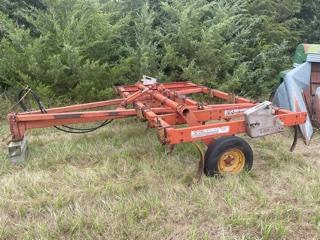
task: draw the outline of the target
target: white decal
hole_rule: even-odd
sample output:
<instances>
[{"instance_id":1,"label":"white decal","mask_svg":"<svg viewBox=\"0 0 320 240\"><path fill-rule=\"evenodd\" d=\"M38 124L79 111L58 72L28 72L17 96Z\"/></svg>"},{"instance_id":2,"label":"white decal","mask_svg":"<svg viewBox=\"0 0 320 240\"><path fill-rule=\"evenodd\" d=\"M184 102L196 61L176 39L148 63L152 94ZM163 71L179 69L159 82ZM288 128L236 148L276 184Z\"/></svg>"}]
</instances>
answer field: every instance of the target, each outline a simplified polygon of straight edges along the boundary
<instances>
[{"instance_id":1,"label":"white decal","mask_svg":"<svg viewBox=\"0 0 320 240\"><path fill-rule=\"evenodd\" d=\"M247 109L248 108L245 108L241 109L234 109L226 110L225 112L225 116L229 116L242 113L246 111Z\"/></svg>"},{"instance_id":2,"label":"white decal","mask_svg":"<svg viewBox=\"0 0 320 240\"><path fill-rule=\"evenodd\" d=\"M230 126L225 126L217 128L202 129L204 130L191 131L191 137L193 138L197 138L207 136L218 134L224 133L228 133L230 130Z\"/></svg>"}]
</instances>

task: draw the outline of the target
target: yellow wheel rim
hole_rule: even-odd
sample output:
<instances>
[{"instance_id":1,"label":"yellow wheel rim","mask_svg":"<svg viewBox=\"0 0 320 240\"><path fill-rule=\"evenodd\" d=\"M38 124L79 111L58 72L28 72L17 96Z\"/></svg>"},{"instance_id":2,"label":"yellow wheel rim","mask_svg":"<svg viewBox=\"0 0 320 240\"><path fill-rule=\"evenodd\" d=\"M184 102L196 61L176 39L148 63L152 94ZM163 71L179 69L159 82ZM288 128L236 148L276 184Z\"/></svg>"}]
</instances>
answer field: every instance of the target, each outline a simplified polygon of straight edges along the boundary
<instances>
[{"instance_id":1,"label":"yellow wheel rim","mask_svg":"<svg viewBox=\"0 0 320 240\"><path fill-rule=\"evenodd\" d=\"M218 165L218 169L221 175L222 174L236 174L242 171L244 167L245 163L245 156L243 152L239 149L230 149L223 153L219 159Z\"/></svg>"}]
</instances>

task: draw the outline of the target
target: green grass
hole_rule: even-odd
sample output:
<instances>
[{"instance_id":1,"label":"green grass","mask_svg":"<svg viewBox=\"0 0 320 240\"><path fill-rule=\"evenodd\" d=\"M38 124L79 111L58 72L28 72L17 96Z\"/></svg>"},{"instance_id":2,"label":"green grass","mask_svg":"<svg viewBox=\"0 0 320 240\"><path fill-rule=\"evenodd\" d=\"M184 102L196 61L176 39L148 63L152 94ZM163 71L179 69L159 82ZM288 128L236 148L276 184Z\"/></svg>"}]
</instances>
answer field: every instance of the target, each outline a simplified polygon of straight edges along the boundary
<instances>
[{"instance_id":1,"label":"green grass","mask_svg":"<svg viewBox=\"0 0 320 240\"><path fill-rule=\"evenodd\" d=\"M199 183L190 185L195 174L198 160L197 150L190 144L178 145L172 155L167 155L166 148L159 144L154 130L146 130L145 123L134 120L114 122L108 127L87 135L67 135L51 129L28 131L29 151L28 161L21 165L11 165L7 159L6 144L1 142L0 149L0 239L169 239L316 239L320 239L320 167L319 134L315 137L313 145L307 148L300 142L297 151L293 154L288 151L291 141L290 134L286 133L253 140L247 139L254 149L255 159L253 171L236 176L217 178L203 177ZM8 130L5 122L1 122L0 137L8 135Z\"/></svg>"}]
</instances>

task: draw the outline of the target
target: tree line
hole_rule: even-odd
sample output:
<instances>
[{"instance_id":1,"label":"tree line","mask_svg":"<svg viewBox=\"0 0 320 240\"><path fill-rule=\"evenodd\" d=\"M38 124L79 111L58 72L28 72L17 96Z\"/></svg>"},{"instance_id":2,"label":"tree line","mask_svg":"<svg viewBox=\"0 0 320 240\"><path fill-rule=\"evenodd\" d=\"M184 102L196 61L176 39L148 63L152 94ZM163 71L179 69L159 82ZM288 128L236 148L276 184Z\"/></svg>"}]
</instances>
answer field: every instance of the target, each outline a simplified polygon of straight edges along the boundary
<instances>
[{"instance_id":1,"label":"tree line","mask_svg":"<svg viewBox=\"0 0 320 240\"><path fill-rule=\"evenodd\" d=\"M120 0L0 0L0 91L11 91L28 85L47 99L58 98L73 101L90 101L112 97L114 85L132 83L141 78L143 74L155 77L163 81L176 81L189 80L212 87L233 92L245 96L256 98L266 95L277 85L277 74L292 65L291 56L296 46L301 42L312 43L320 43L320 0Z\"/></svg>"}]
</instances>

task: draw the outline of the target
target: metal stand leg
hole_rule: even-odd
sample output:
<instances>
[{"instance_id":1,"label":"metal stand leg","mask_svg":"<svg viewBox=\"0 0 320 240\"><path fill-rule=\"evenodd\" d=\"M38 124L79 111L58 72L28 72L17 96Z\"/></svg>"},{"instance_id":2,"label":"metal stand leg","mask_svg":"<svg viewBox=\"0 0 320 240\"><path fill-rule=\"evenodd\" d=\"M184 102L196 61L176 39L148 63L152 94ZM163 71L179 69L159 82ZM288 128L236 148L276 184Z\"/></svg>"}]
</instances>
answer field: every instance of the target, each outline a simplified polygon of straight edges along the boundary
<instances>
[{"instance_id":1,"label":"metal stand leg","mask_svg":"<svg viewBox=\"0 0 320 240\"><path fill-rule=\"evenodd\" d=\"M25 161L27 152L27 141L25 136L22 141L15 142L11 142L8 147L9 155L9 157L12 163L21 163Z\"/></svg>"}]
</instances>

